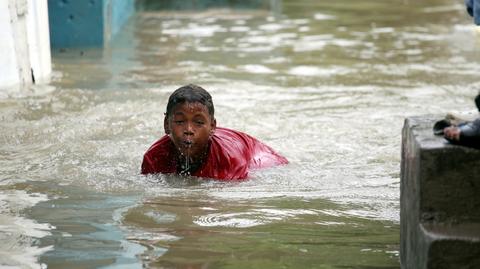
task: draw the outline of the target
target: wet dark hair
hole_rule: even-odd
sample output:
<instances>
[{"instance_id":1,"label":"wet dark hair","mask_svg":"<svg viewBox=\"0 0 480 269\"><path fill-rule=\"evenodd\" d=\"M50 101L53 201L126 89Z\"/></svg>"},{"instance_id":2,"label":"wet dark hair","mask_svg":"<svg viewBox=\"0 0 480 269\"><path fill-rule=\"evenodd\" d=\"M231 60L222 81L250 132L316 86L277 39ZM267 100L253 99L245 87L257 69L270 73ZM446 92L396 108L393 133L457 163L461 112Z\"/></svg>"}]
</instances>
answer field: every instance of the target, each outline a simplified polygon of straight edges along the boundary
<instances>
[{"instance_id":1,"label":"wet dark hair","mask_svg":"<svg viewBox=\"0 0 480 269\"><path fill-rule=\"evenodd\" d=\"M169 117L171 115L172 111L176 105L185 103L186 102L193 103L197 102L202 104L207 107L210 116L214 119L214 107L211 95L207 91L201 87L193 84L190 84L179 88L172 93L169 98L166 110L165 116Z\"/></svg>"}]
</instances>

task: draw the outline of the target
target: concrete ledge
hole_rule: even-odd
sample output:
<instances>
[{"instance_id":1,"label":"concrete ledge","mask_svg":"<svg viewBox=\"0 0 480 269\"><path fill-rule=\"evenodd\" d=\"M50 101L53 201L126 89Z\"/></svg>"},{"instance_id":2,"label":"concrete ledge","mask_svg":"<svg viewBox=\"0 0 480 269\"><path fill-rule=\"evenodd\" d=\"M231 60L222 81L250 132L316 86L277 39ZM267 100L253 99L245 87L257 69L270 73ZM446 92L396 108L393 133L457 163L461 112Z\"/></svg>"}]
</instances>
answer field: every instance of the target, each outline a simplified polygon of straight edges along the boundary
<instances>
[{"instance_id":1,"label":"concrete ledge","mask_svg":"<svg viewBox=\"0 0 480 269\"><path fill-rule=\"evenodd\" d=\"M401 248L400 252L402 268L480 268L480 150L450 144L440 136L433 136L432 126L439 117L414 117L406 119L402 134L401 194L401 210L400 214L401 228Z\"/></svg>"},{"instance_id":2,"label":"concrete ledge","mask_svg":"<svg viewBox=\"0 0 480 269\"><path fill-rule=\"evenodd\" d=\"M428 250L427 257L427 264L425 268L480 268L480 224L476 223L471 223L452 225L426 223L420 226L424 237L427 241Z\"/></svg>"}]
</instances>

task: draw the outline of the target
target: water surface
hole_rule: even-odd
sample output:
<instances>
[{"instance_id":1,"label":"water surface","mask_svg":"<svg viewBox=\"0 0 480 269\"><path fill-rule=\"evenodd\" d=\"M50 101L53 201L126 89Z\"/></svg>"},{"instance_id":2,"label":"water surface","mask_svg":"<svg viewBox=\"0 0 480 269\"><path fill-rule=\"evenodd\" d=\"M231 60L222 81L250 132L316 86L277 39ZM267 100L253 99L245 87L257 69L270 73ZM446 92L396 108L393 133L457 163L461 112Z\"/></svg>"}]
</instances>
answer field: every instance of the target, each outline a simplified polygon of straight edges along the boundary
<instances>
[{"instance_id":1,"label":"water surface","mask_svg":"<svg viewBox=\"0 0 480 269\"><path fill-rule=\"evenodd\" d=\"M474 110L473 98L480 87L479 38L461 2L451 0L383 1L378 0L321 2L312 0L290 1L285 0L269 9L230 9L224 7L193 12L178 10L145 10L138 13L107 49L70 49L53 52L53 73L51 83L19 92L4 92L0 101L0 226L0 265L27 268L143 268L399 268L399 182L401 129L405 117L424 114L442 115L448 111ZM244 131L267 143L289 159L290 165L252 172L248 181L224 182L161 175L145 177L138 175L143 153L163 132L163 115L169 93L187 83L197 83L210 91L214 100L218 125Z\"/></svg>"}]
</instances>

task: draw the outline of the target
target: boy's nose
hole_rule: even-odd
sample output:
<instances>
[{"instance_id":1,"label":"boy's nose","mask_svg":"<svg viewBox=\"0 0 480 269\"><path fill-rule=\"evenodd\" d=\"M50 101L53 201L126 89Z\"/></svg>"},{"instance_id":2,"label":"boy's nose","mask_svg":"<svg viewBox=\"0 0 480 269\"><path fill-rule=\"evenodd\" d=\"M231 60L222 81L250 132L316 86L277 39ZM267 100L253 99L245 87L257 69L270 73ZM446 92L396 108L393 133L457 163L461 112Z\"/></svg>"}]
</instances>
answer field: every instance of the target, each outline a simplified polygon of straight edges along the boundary
<instances>
[{"instance_id":1,"label":"boy's nose","mask_svg":"<svg viewBox=\"0 0 480 269\"><path fill-rule=\"evenodd\" d=\"M193 135L193 125L191 123L187 123L185 128L184 130L184 134L189 135Z\"/></svg>"}]
</instances>

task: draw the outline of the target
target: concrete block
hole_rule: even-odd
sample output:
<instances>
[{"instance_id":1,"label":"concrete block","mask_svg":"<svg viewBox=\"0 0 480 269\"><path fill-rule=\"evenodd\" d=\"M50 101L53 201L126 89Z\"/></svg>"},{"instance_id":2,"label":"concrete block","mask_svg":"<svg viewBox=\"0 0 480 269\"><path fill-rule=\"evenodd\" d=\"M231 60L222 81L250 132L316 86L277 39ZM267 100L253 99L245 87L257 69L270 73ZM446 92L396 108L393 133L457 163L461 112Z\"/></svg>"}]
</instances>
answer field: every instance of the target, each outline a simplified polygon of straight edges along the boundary
<instances>
[{"instance_id":1,"label":"concrete block","mask_svg":"<svg viewBox=\"0 0 480 269\"><path fill-rule=\"evenodd\" d=\"M401 229L401 245L400 254L402 268L480 268L480 150L450 144L440 136L434 136L432 130L433 122L442 117L414 117L406 119L402 134L401 193L401 209L400 213Z\"/></svg>"},{"instance_id":2,"label":"concrete block","mask_svg":"<svg viewBox=\"0 0 480 269\"><path fill-rule=\"evenodd\" d=\"M48 0L49 19L51 44L53 48L78 47L100 47L108 45L109 41L117 34L125 23L134 12L135 0L84 0L80 1L68 0Z\"/></svg>"}]
</instances>

